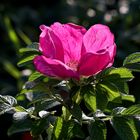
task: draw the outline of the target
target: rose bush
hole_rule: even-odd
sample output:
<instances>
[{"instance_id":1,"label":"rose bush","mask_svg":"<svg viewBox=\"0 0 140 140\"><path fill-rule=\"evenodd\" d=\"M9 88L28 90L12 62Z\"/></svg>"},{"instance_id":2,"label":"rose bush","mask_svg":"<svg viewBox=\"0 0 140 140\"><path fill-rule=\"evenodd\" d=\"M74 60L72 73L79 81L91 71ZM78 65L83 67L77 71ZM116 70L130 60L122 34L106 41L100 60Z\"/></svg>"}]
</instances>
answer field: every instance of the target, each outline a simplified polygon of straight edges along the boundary
<instances>
[{"instance_id":1,"label":"rose bush","mask_svg":"<svg viewBox=\"0 0 140 140\"><path fill-rule=\"evenodd\" d=\"M71 78L80 79L81 76L89 76L94 75L106 68L112 66L116 52L116 46L114 42L114 35L113 35L108 27L104 25L98 24L94 25L88 30L87 31L84 27L69 23L67 24L62 24L57 22L55 23L49 27L45 26L46 25L41 25L40 28L42 32L40 35L39 44L39 49L42 53L42 55L40 56L36 56L34 60L34 64L37 70L41 73L45 75L53 77L66 78Z\"/></svg>"},{"instance_id":2,"label":"rose bush","mask_svg":"<svg viewBox=\"0 0 140 140\"><path fill-rule=\"evenodd\" d=\"M136 104L136 99L134 95L129 94L129 87L128 82L133 80L134 76L132 72L140 72L140 52L133 53L124 59L122 67L114 68L116 67L111 67L113 63L116 52L116 46L114 42L114 36L107 26L99 24L92 26L88 31L83 27L73 24L61 24L57 22L49 27L44 25L40 26L42 32L40 36L39 43L35 42L29 45L25 48L21 48L19 51L22 57L17 66L23 66L34 63L36 70L31 73L20 92L15 98L8 95L0 95L0 115L6 113L13 113L13 123L6 133L10 136L18 132L22 132L22 139L45 140L71 140L75 139L92 140L101 140L114 139L110 137L110 133L116 133L115 139L129 140L138 140L140 136L139 118L140 114L140 104ZM28 101L22 106L23 101ZM69 78L80 80L79 82Z\"/></svg>"}]
</instances>

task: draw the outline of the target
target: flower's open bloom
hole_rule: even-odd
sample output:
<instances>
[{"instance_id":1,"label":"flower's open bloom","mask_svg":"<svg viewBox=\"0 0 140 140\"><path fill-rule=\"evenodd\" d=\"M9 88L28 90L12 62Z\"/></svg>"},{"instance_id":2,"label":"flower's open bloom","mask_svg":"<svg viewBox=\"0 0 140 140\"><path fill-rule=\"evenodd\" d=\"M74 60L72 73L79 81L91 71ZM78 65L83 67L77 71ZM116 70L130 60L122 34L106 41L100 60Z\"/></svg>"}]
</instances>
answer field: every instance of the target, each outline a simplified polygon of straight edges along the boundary
<instances>
[{"instance_id":1,"label":"flower's open bloom","mask_svg":"<svg viewBox=\"0 0 140 140\"><path fill-rule=\"evenodd\" d=\"M116 52L116 46L114 42L114 35L113 35L108 27L104 25L98 24L94 25L88 30L87 31L84 27L69 23L67 24L62 24L57 22L55 23L49 27L42 25L40 27L41 31L39 42L39 49L42 53L42 55L38 56L36 56L34 60L34 64L37 70L38 71L43 74L48 76L55 77L64 78L62 79L71 78L80 79L81 76L89 76L94 75L106 68L112 66Z\"/></svg>"}]
</instances>

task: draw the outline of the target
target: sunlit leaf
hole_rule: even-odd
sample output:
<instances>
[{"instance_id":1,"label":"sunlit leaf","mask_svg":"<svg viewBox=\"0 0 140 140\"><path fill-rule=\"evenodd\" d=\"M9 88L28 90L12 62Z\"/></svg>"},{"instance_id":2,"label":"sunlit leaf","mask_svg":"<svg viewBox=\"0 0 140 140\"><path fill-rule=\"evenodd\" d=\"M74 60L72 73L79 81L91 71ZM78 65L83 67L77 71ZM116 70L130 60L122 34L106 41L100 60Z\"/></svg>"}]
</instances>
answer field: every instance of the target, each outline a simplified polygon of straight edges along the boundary
<instances>
[{"instance_id":1,"label":"sunlit leaf","mask_svg":"<svg viewBox=\"0 0 140 140\"><path fill-rule=\"evenodd\" d=\"M28 81L33 81L41 78L42 77L44 76L40 73L36 71L37 72L32 73L29 77Z\"/></svg>"},{"instance_id":2,"label":"sunlit leaf","mask_svg":"<svg viewBox=\"0 0 140 140\"><path fill-rule=\"evenodd\" d=\"M121 96L119 91L117 87L113 84L109 82L102 82L102 83L98 85L98 89L100 87L101 90L107 95L108 101L111 101L117 103L121 103Z\"/></svg>"},{"instance_id":3,"label":"sunlit leaf","mask_svg":"<svg viewBox=\"0 0 140 140\"><path fill-rule=\"evenodd\" d=\"M124 115L135 116L140 115L140 104L136 104L136 105L131 106L124 110L121 114Z\"/></svg>"},{"instance_id":4,"label":"sunlit leaf","mask_svg":"<svg viewBox=\"0 0 140 140\"><path fill-rule=\"evenodd\" d=\"M53 135L54 133L55 140L59 140L60 139L60 135L62 130L63 124L63 119L60 117L58 117L56 121L54 126L54 130Z\"/></svg>"},{"instance_id":5,"label":"sunlit leaf","mask_svg":"<svg viewBox=\"0 0 140 140\"><path fill-rule=\"evenodd\" d=\"M20 67L20 66L24 66L30 63L33 63L33 60L36 55L32 55L27 57L26 57L20 60L17 65Z\"/></svg>"},{"instance_id":6,"label":"sunlit leaf","mask_svg":"<svg viewBox=\"0 0 140 140\"><path fill-rule=\"evenodd\" d=\"M135 102L135 98L134 95L130 95L122 94L121 95L122 100L130 101L131 102Z\"/></svg>"},{"instance_id":7,"label":"sunlit leaf","mask_svg":"<svg viewBox=\"0 0 140 140\"><path fill-rule=\"evenodd\" d=\"M107 73L106 74L103 80L114 81L116 80L121 81L128 81L133 79L134 77L132 74L132 73L129 69L121 67L122 68L116 68L112 69Z\"/></svg>"}]
</instances>

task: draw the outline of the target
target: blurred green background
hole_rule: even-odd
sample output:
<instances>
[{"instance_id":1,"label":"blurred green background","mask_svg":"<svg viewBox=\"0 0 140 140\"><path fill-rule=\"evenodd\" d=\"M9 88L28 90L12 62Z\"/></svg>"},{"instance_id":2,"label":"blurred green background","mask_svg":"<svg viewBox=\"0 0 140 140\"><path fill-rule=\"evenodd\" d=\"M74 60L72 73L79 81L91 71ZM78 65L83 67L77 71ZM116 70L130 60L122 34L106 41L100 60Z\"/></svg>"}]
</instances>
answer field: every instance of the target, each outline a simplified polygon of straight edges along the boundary
<instances>
[{"instance_id":1,"label":"blurred green background","mask_svg":"<svg viewBox=\"0 0 140 140\"><path fill-rule=\"evenodd\" d=\"M39 0L38 2L26 0L22 1L14 0L1 0L0 3L0 94L5 95L10 95L15 96L20 90L23 84L27 77L31 72L32 67L23 67L21 68L17 67L17 63L20 57L18 53L19 48L25 47L32 42L38 42L40 32L39 27L41 24L50 25L53 23L58 21L62 23L72 22L81 25L85 26L87 29L94 24L99 23L108 25L113 33L114 33L117 46L117 57L116 55L114 66L118 67L122 65L123 59L130 54L134 52L140 51L140 0L45 0L47 1ZM135 95L137 103L140 103L140 86L139 88L140 80L140 73L133 73L137 77L129 83L130 87L130 94ZM3 121L7 121L7 126L0 128L0 139L3 137L7 138L6 133L7 129L11 122L11 117L10 119L8 115L9 121L5 120L5 116L4 115L0 117L0 122L2 126L6 122ZM12 140L13 137L10 138Z\"/></svg>"}]
</instances>

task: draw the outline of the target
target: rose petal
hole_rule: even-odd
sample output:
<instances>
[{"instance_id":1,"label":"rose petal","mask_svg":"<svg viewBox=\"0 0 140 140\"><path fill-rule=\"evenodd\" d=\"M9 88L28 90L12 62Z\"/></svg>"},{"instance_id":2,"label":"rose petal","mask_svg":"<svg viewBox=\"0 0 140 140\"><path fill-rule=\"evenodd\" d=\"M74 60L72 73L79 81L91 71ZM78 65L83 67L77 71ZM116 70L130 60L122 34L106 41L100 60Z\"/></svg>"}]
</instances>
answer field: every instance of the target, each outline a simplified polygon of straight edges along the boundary
<instances>
[{"instance_id":1,"label":"rose petal","mask_svg":"<svg viewBox=\"0 0 140 140\"><path fill-rule=\"evenodd\" d=\"M102 70L106 68L106 67L110 61L110 57L108 52L107 52L103 54L99 54L87 53L83 56L82 57L80 61L79 68L79 74L84 76L88 76L97 74L98 73Z\"/></svg>"},{"instance_id":2,"label":"rose petal","mask_svg":"<svg viewBox=\"0 0 140 140\"><path fill-rule=\"evenodd\" d=\"M108 51L110 55L111 60L107 67L111 67L113 65L115 54L116 56L116 48L117 48L115 43L111 46L110 47Z\"/></svg>"},{"instance_id":3,"label":"rose petal","mask_svg":"<svg viewBox=\"0 0 140 140\"><path fill-rule=\"evenodd\" d=\"M36 56L34 60L34 64L37 70L41 73L45 75L54 77L67 78L74 78L78 79L79 77L77 73L69 68L69 67L60 61L55 59L46 58L46 57L42 55L43 56Z\"/></svg>"},{"instance_id":4,"label":"rose petal","mask_svg":"<svg viewBox=\"0 0 140 140\"><path fill-rule=\"evenodd\" d=\"M109 49L111 45L112 46L114 43L114 36L110 31L110 30L107 26L99 24L95 24L97 25L92 26L86 33L84 36L83 40L84 46L86 50L86 52L91 52L96 53L100 52L105 53L105 51Z\"/></svg>"},{"instance_id":5,"label":"rose petal","mask_svg":"<svg viewBox=\"0 0 140 140\"><path fill-rule=\"evenodd\" d=\"M54 33L51 28L48 27L44 25L41 25L40 28L42 31L41 35L40 36L39 43L40 41L40 48L39 48L43 54L45 56L49 58L54 58L62 61L64 60L64 56L63 58L64 54L62 44L60 40Z\"/></svg>"},{"instance_id":6,"label":"rose petal","mask_svg":"<svg viewBox=\"0 0 140 140\"><path fill-rule=\"evenodd\" d=\"M81 56L81 52L82 44L83 34L87 31L82 27L77 25L71 24L61 24L57 22L58 23L54 23L51 27L52 29L59 38L61 40L64 50L64 55L65 63L69 63L71 60L74 61L79 61Z\"/></svg>"}]
</instances>

